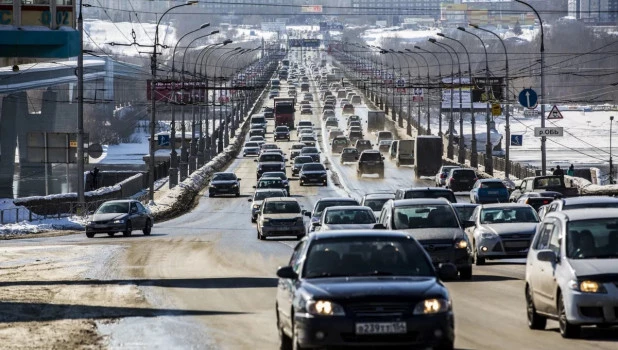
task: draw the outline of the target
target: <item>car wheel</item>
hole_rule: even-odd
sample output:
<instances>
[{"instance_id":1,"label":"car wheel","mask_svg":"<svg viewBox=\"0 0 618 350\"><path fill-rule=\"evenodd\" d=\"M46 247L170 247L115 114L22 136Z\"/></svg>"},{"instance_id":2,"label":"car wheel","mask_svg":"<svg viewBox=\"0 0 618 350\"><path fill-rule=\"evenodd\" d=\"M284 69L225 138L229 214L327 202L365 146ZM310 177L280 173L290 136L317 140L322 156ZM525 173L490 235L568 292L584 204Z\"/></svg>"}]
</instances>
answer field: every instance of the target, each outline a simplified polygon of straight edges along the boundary
<instances>
[{"instance_id":1,"label":"car wheel","mask_svg":"<svg viewBox=\"0 0 618 350\"><path fill-rule=\"evenodd\" d=\"M126 228L124 232L123 230L123 236L128 237L126 236L130 236L132 231L132 225L130 221L127 221Z\"/></svg>"},{"instance_id":2,"label":"car wheel","mask_svg":"<svg viewBox=\"0 0 618 350\"><path fill-rule=\"evenodd\" d=\"M542 330L546 328L547 318L538 314L535 307L533 298L532 293L529 286L526 286L525 296L526 298L528 328L535 330Z\"/></svg>"},{"instance_id":3,"label":"car wheel","mask_svg":"<svg viewBox=\"0 0 618 350\"><path fill-rule=\"evenodd\" d=\"M328 183L326 180L323 185L325 187L326 187Z\"/></svg>"},{"instance_id":4,"label":"car wheel","mask_svg":"<svg viewBox=\"0 0 618 350\"><path fill-rule=\"evenodd\" d=\"M257 232L257 236L258 240L265 240L265 238L260 232L258 228Z\"/></svg>"},{"instance_id":5,"label":"car wheel","mask_svg":"<svg viewBox=\"0 0 618 350\"><path fill-rule=\"evenodd\" d=\"M96 235L94 233L86 231L86 235L88 238L92 238Z\"/></svg>"},{"instance_id":6,"label":"car wheel","mask_svg":"<svg viewBox=\"0 0 618 350\"><path fill-rule=\"evenodd\" d=\"M396 162L396 166L399 167L400 167L400 162L398 159Z\"/></svg>"},{"instance_id":7,"label":"car wheel","mask_svg":"<svg viewBox=\"0 0 618 350\"><path fill-rule=\"evenodd\" d=\"M281 324L279 312L277 312L277 324L278 334L280 342L280 350L292 350L292 339L288 336L287 336L283 330L283 326Z\"/></svg>"},{"instance_id":8,"label":"car wheel","mask_svg":"<svg viewBox=\"0 0 618 350\"><path fill-rule=\"evenodd\" d=\"M301 180L300 179L299 184L300 186L304 186L304 182Z\"/></svg>"},{"instance_id":9,"label":"car wheel","mask_svg":"<svg viewBox=\"0 0 618 350\"><path fill-rule=\"evenodd\" d=\"M478 251L475 243L474 257L475 265L479 266L481 265L485 265L485 258L478 255Z\"/></svg>"},{"instance_id":10,"label":"car wheel","mask_svg":"<svg viewBox=\"0 0 618 350\"><path fill-rule=\"evenodd\" d=\"M460 278L462 280L470 280L472 277L472 266L468 266L459 270Z\"/></svg>"},{"instance_id":11,"label":"car wheel","mask_svg":"<svg viewBox=\"0 0 618 350\"><path fill-rule=\"evenodd\" d=\"M210 191L208 196L210 197L214 197L215 195L215 194L211 192Z\"/></svg>"},{"instance_id":12,"label":"car wheel","mask_svg":"<svg viewBox=\"0 0 618 350\"><path fill-rule=\"evenodd\" d=\"M580 336L581 326L572 324L567 320L564 302L562 294L560 294L558 302L559 320L559 325L560 333L563 338L577 338Z\"/></svg>"},{"instance_id":13,"label":"car wheel","mask_svg":"<svg viewBox=\"0 0 618 350\"><path fill-rule=\"evenodd\" d=\"M239 191L234 195L237 197L241 196L240 195L240 192Z\"/></svg>"},{"instance_id":14,"label":"car wheel","mask_svg":"<svg viewBox=\"0 0 618 350\"><path fill-rule=\"evenodd\" d=\"M116 232L109 232L106 234L110 237L114 237L115 233Z\"/></svg>"},{"instance_id":15,"label":"car wheel","mask_svg":"<svg viewBox=\"0 0 618 350\"><path fill-rule=\"evenodd\" d=\"M150 220L151 219L147 219L146 223L143 230L142 231L144 235L150 235L151 233L152 228L152 224Z\"/></svg>"}]
</instances>

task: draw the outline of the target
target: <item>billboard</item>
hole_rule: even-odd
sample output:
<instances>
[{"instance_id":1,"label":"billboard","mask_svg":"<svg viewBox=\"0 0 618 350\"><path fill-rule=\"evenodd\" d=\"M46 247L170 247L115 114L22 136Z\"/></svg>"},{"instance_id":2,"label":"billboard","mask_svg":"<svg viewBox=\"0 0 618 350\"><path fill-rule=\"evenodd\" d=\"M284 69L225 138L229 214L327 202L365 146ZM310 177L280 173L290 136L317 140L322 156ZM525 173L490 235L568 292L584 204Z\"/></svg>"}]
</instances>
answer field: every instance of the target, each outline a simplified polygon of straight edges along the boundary
<instances>
[{"instance_id":1,"label":"billboard","mask_svg":"<svg viewBox=\"0 0 618 350\"><path fill-rule=\"evenodd\" d=\"M322 13L323 11L322 5L306 5L301 7L301 12L304 13Z\"/></svg>"},{"instance_id":2,"label":"billboard","mask_svg":"<svg viewBox=\"0 0 618 350\"><path fill-rule=\"evenodd\" d=\"M453 106L453 110L459 110L460 106L460 91L459 87L461 84L461 108L469 110L471 97L473 102L473 108L476 110L485 110L488 100L485 91L485 77L472 77L472 86L467 78L462 78L460 81L456 78L452 80L448 78L443 79L442 102L442 109L448 111L451 107L451 92L452 90ZM503 101L504 97L503 92L504 77L489 77L489 102L492 103Z\"/></svg>"}]
</instances>

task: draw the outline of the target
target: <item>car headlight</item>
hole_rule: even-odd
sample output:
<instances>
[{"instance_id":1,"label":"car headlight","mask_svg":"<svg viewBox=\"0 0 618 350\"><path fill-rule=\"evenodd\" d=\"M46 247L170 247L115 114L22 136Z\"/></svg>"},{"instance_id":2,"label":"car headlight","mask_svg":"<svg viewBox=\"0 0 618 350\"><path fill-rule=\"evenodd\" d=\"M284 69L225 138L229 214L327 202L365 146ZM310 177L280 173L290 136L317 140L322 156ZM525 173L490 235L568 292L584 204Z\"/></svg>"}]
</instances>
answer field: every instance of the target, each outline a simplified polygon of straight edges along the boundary
<instances>
[{"instance_id":1,"label":"car headlight","mask_svg":"<svg viewBox=\"0 0 618 350\"><path fill-rule=\"evenodd\" d=\"M87 221L87 225L91 225L95 223L94 221Z\"/></svg>"},{"instance_id":2,"label":"car headlight","mask_svg":"<svg viewBox=\"0 0 618 350\"><path fill-rule=\"evenodd\" d=\"M467 241L463 239L460 239L455 241L455 245L454 245L456 249L466 249L468 247L468 243Z\"/></svg>"},{"instance_id":3,"label":"car headlight","mask_svg":"<svg viewBox=\"0 0 618 350\"><path fill-rule=\"evenodd\" d=\"M214 189L215 187L216 189L216 185L215 184L211 184L209 187Z\"/></svg>"},{"instance_id":4,"label":"car headlight","mask_svg":"<svg viewBox=\"0 0 618 350\"><path fill-rule=\"evenodd\" d=\"M427 299L417 304L414 309L413 314L418 315L443 313L449 311L451 308L451 304L449 300L438 298L434 298L430 299Z\"/></svg>"},{"instance_id":5,"label":"car headlight","mask_svg":"<svg viewBox=\"0 0 618 350\"><path fill-rule=\"evenodd\" d=\"M336 303L329 301L323 300L319 300L315 301L311 300L307 302L306 307L308 313L313 315L322 316L344 316L345 314L343 307Z\"/></svg>"},{"instance_id":6,"label":"car headlight","mask_svg":"<svg viewBox=\"0 0 618 350\"><path fill-rule=\"evenodd\" d=\"M125 219L117 219L119 220L114 220L113 223L116 224L121 224L125 223Z\"/></svg>"},{"instance_id":7,"label":"car headlight","mask_svg":"<svg viewBox=\"0 0 618 350\"><path fill-rule=\"evenodd\" d=\"M327 175L328 174L324 173L319 176L323 177L326 177Z\"/></svg>"},{"instance_id":8,"label":"car headlight","mask_svg":"<svg viewBox=\"0 0 618 350\"><path fill-rule=\"evenodd\" d=\"M579 291L585 293L592 293L590 294L599 293L607 293L607 291L603 285L603 284L596 281L589 280L585 280L579 281L572 280L569 284L571 289Z\"/></svg>"},{"instance_id":9,"label":"car headlight","mask_svg":"<svg viewBox=\"0 0 618 350\"><path fill-rule=\"evenodd\" d=\"M233 188L237 188L238 186L238 184L235 184L231 187Z\"/></svg>"},{"instance_id":10,"label":"car headlight","mask_svg":"<svg viewBox=\"0 0 618 350\"><path fill-rule=\"evenodd\" d=\"M253 209L259 209L260 207L260 205L258 204L254 204L253 207Z\"/></svg>"},{"instance_id":11,"label":"car headlight","mask_svg":"<svg viewBox=\"0 0 618 350\"><path fill-rule=\"evenodd\" d=\"M489 240L498 239L499 237L495 233L488 231L479 231L481 239L485 240Z\"/></svg>"}]
</instances>

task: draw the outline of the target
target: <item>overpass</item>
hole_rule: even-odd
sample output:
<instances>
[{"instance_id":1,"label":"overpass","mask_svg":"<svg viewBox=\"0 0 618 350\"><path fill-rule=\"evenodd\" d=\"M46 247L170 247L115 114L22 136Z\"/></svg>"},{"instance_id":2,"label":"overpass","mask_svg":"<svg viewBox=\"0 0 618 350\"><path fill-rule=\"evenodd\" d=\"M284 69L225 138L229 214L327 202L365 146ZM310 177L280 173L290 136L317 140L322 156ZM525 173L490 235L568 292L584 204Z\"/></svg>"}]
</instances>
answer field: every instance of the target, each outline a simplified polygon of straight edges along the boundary
<instances>
[{"instance_id":1,"label":"overpass","mask_svg":"<svg viewBox=\"0 0 618 350\"><path fill-rule=\"evenodd\" d=\"M28 153L28 134L33 132L64 133L75 133L77 128L77 59L31 63L10 67L0 67L0 198L13 198L13 181L15 166L16 147L19 147L20 172L30 170L40 172L50 165L34 161L35 155ZM132 101L146 101L146 80L150 75L149 70L139 65L116 61L106 55L96 57L84 57L84 98L86 104L96 104L99 115L111 118L114 108Z\"/></svg>"}]
</instances>

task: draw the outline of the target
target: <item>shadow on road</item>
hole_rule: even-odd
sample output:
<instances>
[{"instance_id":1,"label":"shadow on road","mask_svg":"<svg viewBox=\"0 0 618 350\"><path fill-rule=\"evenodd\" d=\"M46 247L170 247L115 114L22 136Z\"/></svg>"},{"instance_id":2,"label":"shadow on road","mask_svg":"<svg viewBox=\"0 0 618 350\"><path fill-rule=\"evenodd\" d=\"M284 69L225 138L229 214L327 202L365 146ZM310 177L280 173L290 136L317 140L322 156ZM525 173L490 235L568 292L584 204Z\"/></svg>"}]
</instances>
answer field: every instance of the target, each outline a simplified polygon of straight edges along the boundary
<instances>
[{"instance_id":1,"label":"shadow on road","mask_svg":"<svg viewBox=\"0 0 618 350\"><path fill-rule=\"evenodd\" d=\"M596 328L598 327L582 327L581 329L580 340L595 341L618 342L618 327ZM545 330L548 331L559 333L559 328L549 328L549 327Z\"/></svg>"},{"instance_id":2,"label":"shadow on road","mask_svg":"<svg viewBox=\"0 0 618 350\"><path fill-rule=\"evenodd\" d=\"M113 318L136 317L180 316L203 316L245 314L240 312L197 310L165 309L125 307L80 305L64 304L30 303L16 302L0 302L0 324L4 323L42 321L48 321L72 319L100 319Z\"/></svg>"},{"instance_id":3,"label":"shadow on road","mask_svg":"<svg viewBox=\"0 0 618 350\"><path fill-rule=\"evenodd\" d=\"M211 289L216 289L227 288L231 289L242 288L257 288L276 287L278 282L278 278L244 277L223 277L221 278L193 278L171 279L123 279L101 280L73 280L31 281L0 281L0 287L17 286L34 286L57 285L89 285L93 286L102 285L111 285L115 284L120 285L153 286L159 287L182 288ZM0 306L0 315L2 309Z\"/></svg>"}]
</instances>

